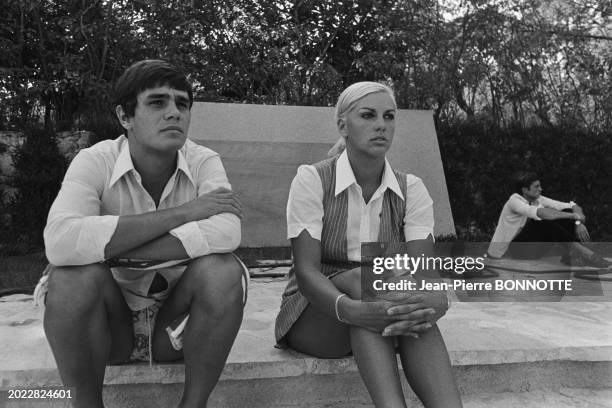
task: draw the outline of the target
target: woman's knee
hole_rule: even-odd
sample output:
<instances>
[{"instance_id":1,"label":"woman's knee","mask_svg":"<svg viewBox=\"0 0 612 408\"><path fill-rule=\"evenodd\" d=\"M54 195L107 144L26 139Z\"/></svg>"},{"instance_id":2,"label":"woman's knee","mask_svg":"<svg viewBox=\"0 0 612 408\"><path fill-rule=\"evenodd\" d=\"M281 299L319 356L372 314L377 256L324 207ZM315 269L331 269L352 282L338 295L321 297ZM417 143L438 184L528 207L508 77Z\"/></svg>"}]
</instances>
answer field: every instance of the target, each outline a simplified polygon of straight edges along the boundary
<instances>
[{"instance_id":1,"label":"woman's knee","mask_svg":"<svg viewBox=\"0 0 612 408\"><path fill-rule=\"evenodd\" d=\"M361 268L355 268L344 272L332 278L332 281L337 288L342 292L347 294L351 299L358 300L362 298L361 289Z\"/></svg>"}]
</instances>

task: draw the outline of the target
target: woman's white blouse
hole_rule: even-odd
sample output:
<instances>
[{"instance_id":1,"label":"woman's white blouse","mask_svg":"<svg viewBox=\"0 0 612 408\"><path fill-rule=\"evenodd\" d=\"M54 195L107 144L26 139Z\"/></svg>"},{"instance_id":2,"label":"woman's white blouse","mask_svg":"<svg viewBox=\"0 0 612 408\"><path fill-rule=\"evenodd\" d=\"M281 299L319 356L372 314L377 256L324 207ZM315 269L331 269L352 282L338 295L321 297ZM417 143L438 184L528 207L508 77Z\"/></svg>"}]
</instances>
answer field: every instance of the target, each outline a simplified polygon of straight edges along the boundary
<instances>
[{"instance_id":1,"label":"woman's white blouse","mask_svg":"<svg viewBox=\"0 0 612 408\"><path fill-rule=\"evenodd\" d=\"M336 175L335 196L347 189L348 198L347 249L348 260L360 262L361 258L361 242L377 242L379 233L382 204L385 191L390 189L405 201L404 234L407 241L427 238L430 233L433 237L434 218L433 202L422 180L408 173L406 182L407 190L404 198L390 164L385 159L385 167L381 184L375 192L368 203L364 202L361 188L357 183L345 150L338 159L336 166ZM317 171L313 165L302 165L298 169L290 189L287 207L287 215L288 239L296 238L305 228L311 237L320 241L322 229L323 209L323 187Z\"/></svg>"}]
</instances>

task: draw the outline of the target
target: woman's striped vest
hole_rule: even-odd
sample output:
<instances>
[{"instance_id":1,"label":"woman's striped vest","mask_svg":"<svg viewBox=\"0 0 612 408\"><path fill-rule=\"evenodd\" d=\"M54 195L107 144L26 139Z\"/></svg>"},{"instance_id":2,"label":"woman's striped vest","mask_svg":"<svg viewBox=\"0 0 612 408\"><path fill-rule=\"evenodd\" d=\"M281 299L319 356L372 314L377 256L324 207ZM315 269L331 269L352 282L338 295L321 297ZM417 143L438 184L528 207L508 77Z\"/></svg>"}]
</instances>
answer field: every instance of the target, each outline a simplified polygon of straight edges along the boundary
<instances>
[{"instance_id":1,"label":"woman's striped vest","mask_svg":"<svg viewBox=\"0 0 612 408\"><path fill-rule=\"evenodd\" d=\"M339 273L359 266L359 262L349 262L347 254L347 240L346 236L348 209L348 192L345 190L336 196L335 192L336 178L336 163L339 155L314 164L322 183L323 191L323 207L324 211L321 241L321 273L330 278ZM403 221L405 210L405 202L391 190L387 188L383 197L380 226L378 238L378 242L405 242ZM282 339L306 307L308 303L307 299L299 292L295 274L293 268L288 274L288 283L282 297L281 309L276 321L276 341ZM403 195L406 198L406 174L394 171Z\"/></svg>"}]
</instances>

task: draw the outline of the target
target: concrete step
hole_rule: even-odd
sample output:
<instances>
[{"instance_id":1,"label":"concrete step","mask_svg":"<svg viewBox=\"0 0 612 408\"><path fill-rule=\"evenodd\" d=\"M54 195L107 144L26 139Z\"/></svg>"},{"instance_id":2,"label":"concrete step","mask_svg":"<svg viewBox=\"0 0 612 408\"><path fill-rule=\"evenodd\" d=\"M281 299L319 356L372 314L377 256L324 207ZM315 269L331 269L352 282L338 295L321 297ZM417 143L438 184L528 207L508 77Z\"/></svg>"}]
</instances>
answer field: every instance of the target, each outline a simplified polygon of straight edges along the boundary
<instances>
[{"instance_id":1,"label":"concrete step","mask_svg":"<svg viewBox=\"0 0 612 408\"><path fill-rule=\"evenodd\" d=\"M520 363L485 366L480 365L456 367L455 374L466 406L483 407L496 407L500 405L487 403L495 400L495 395L504 396L509 401L527 401L534 407L581 407L585 405L579 401L588 401L596 406L612 406L612 394L610 379L611 364L533 364ZM370 398L358 373L352 371L332 374L312 374L293 377L221 381L211 397L210 407L240 408L245 407L260 408L343 406L372 407ZM138 388L132 385L112 387L107 390L109 407L133 407L135 401L148 401L147 407L159 408L169 407L181 397L182 384L173 385L144 385ZM409 407L422 406L406 382L402 381ZM589 390L572 394L569 390ZM566 400L565 405L552 402ZM603 401L607 401L608 405L597 405ZM550 401L547 406L541 401ZM153 399L156 404L148 405ZM575 394L575 398L568 397ZM516 407L520 405L506 405Z\"/></svg>"},{"instance_id":2,"label":"concrete step","mask_svg":"<svg viewBox=\"0 0 612 408\"><path fill-rule=\"evenodd\" d=\"M612 408L612 389L570 388L565 387L552 390L535 390L527 392L484 392L476 394L462 395L462 401L465 408ZM369 400L352 396L347 396L343 392L330 399L313 401L311 397L303 400L292 398L281 402L263 401L257 400L262 390L258 389L253 398L231 401L226 398L212 398L209 407L229 407L310 408L375 408ZM107 408L162 407L174 407L180 395L180 391L176 386L160 385L154 388L148 389L136 387L125 389L107 390L105 394L105 400ZM71 408L70 403L66 400L45 401L41 400L32 400L10 401L0 397L0 408ZM414 395L409 395L406 401L409 408L424 407ZM247 390L253 391L250 386Z\"/></svg>"},{"instance_id":3,"label":"concrete step","mask_svg":"<svg viewBox=\"0 0 612 408\"><path fill-rule=\"evenodd\" d=\"M542 390L526 392L483 393L467 395L462 398L464 408L598 408L612 408L612 389L564 388L553 390ZM353 398L337 398L334 400L309 402L309 400L288 402L278 405L261 405L273 408L375 408L369 400L360 400ZM411 408L423 407L419 400L415 397L407 399L407 406ZM241 407L259 407L260 405L254 405L252 400L246 400L243 405L235 405ZM228 407L221 401L211 401L210 407ZM132 407L135 405L116 405L114 407ZM161 406L173 406L171 405L158 405Z\"/></svg>"},{"instance_id":4,"label":"concrete step","mask_svg":"<svg viewBox=\"0 0 612 408\"><path fill-rule=\"evenodd\" d=\"M467 407L516 407L611 406L612 364L612 303L602 298L589 301L568 301L543 303L456 303L439 323L448 347L455 374ZM288 350L281 350L273 348L273 324L285 282L279 279L253 279L243 324L219 383L211 397L210 407L369 407L370 401L353 359L320 360ZM62 386L42 329L41 311L33 306L28 296L0 298L0 407L67 407L66 401L6 401L8 390ZM134 364L107 367L105 381L105 399L109 407L173 407L179 399L184 379L183 364ZM407 398L414 407L417 399L404 382Z\"/></svg>"}]
</instances>

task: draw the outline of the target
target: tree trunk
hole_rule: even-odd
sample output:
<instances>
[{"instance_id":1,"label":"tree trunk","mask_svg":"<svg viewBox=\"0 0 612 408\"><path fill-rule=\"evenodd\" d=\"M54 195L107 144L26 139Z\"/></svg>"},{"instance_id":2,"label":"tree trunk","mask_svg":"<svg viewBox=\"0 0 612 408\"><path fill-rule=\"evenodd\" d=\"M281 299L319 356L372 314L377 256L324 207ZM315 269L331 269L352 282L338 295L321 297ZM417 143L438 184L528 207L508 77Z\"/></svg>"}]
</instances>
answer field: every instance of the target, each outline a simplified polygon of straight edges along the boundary
<instances>
[{"instance_id":1,"label":"tree trunk","mask_svg":"<svg viewBox=\"0 0 612 408\"><path fill-rule=\"evenodd\" d=\"M455 88L455 96L458 106L466 113L468 120L472 120L474 117L474 111L472 107L466 102L463 93L463 87L459 85L458 84Z\"/></svg>"}]
</instances>

